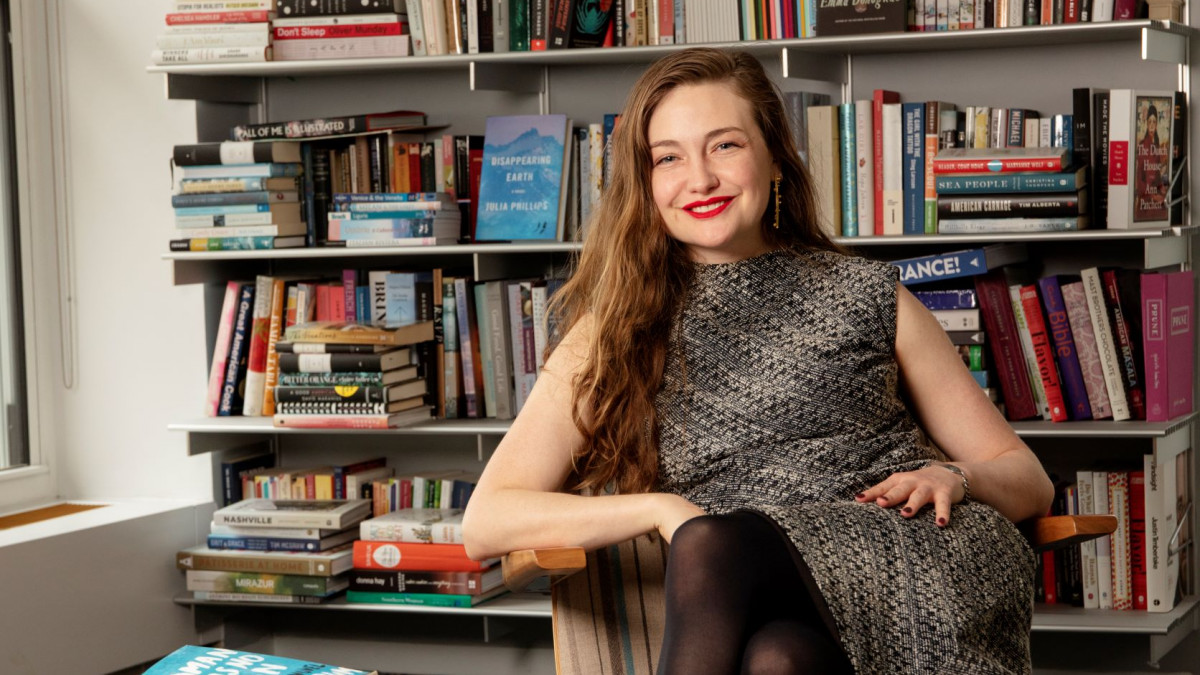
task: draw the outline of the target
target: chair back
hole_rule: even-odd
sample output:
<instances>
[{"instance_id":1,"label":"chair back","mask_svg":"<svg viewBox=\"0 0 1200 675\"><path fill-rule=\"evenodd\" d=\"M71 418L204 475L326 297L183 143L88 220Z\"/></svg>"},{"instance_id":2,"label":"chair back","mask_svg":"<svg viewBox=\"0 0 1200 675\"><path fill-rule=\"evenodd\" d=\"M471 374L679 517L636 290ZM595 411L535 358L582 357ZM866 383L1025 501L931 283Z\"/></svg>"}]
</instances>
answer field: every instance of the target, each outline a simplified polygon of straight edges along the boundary
<instances>
[{"instance_id":1,"label":"chair back","mask_svg":"<svg viewBox=\"0 0 1200 675\"><path fill-rule=\"evenodd\" d=\"M663 593L663 582L668 546L659 536L643 535L635 539L587 553L587 569L563 579L553 586L553 622L556 668L559 675L655 675L663 636L665 599Z\"/></svg>"}]
</instances>

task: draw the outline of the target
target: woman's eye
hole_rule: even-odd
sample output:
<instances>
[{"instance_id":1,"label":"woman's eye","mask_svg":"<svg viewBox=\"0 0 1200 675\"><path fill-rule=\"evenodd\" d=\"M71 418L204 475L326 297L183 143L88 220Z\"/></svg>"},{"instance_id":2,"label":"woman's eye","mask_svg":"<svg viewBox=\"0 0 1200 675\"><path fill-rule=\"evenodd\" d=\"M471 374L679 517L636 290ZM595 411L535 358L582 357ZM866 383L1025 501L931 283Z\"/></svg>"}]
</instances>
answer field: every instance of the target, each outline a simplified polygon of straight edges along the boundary
<instances>
[{"instance_id":1,"label":"woman's eye","mask_svg":"<svg viewBox=\"0 0 1200 675\"><path fill-rule=\"evenodd\" d=\"M673 155L665 155L656 160L654 163L656 166L671 163L677 158Z\"/></svg>"},{"instance_id":2,"label":"woman's eye","mask_svg":"<svg viewBox=\"0 0 1200 675\"><path fill-rule=\"evenodd\" d=\"M717 150L725 150L732 149L738 147L738 144L732 141L727 141L725 142L719 143L716 147Z\"/></svg>"}]
</instances>

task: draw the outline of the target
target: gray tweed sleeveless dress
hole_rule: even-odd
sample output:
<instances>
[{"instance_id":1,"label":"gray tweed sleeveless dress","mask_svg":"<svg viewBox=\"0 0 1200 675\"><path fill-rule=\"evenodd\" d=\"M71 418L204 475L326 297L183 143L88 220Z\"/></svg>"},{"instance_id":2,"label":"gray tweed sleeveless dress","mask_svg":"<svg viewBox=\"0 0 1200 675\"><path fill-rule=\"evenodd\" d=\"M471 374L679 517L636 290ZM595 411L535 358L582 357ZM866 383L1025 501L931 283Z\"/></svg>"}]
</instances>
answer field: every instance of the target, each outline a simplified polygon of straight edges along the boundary
<instances>
[{"instance_id":1,"label":"gray tweed sleeveless dress","mask_svg":"<svg viewBox=\"0 0 1200 675\"><path fill-rule=\"evenodd\" d=\"M854 502L854 495L895 472L919 468L934 456L899 395L895 357L897 272L891 265L829 252L773 252L735 263L699 266L671 337L664 385L655 402L660 421L659 490L680 494L712 514L751 508L766 515L784 530L809 567L834 620L842 644L858 673L1006 674L1031 672L1028 638L1032 613L1034 561L1030 548L1014 526L991 507L973 501L954 505L949 527L937 528L930 508L908 521L895 510Z\"/></svg>"}]
</instances>

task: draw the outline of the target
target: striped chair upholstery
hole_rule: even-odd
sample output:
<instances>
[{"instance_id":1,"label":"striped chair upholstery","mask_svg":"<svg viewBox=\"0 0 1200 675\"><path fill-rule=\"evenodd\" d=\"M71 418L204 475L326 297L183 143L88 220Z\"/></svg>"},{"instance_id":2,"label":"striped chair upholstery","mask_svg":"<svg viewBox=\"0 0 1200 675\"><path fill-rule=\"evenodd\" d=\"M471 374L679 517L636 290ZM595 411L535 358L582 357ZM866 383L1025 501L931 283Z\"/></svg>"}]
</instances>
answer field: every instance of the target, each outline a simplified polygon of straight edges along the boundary
<instances>
[{"instance_id":1,"label":"striped chair upholstery","mask_svg":"<svg viewBox=\"0 0 1200 675\"><path fill-rule=\"evenodd\" d=\"M635 539L587 553L587 569L558 581L553 588L553 622L556 668L559 675L653 675L656 670L663 636L664 614L663 580L668 547L660 536L643 535Z\"/></svg>"}]
</instances>

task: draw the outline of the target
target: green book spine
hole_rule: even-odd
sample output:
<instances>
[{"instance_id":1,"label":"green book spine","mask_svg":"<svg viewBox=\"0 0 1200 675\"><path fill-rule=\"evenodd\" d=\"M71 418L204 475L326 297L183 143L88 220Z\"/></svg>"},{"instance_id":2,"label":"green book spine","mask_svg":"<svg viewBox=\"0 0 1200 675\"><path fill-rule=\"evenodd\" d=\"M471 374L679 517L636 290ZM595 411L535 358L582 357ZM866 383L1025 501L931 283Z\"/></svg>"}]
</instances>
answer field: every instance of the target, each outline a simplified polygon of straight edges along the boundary
<instances>
[{"instance_id":1,"label":"green book spine","mask_svg":"<svg viewBox=\"0 0 1200 675\"><path fill-rule=\"evenodd\" d=\"M468 595L448 594L398 593L361 591L347 591L346 601L372 604L413 605L440 607L472 607L473 596Z\"/></svg>"},{"instance_id":2,"label":"green book spine","mask_svg":"<svg viewBox=\"0 0 1200 675\"><path fill-rule=\"evenodd\" d=\"M509 45L510 51L530 51L529 21L529 3L524 0L509 3Z\"/></svg>"}]
</instances>

